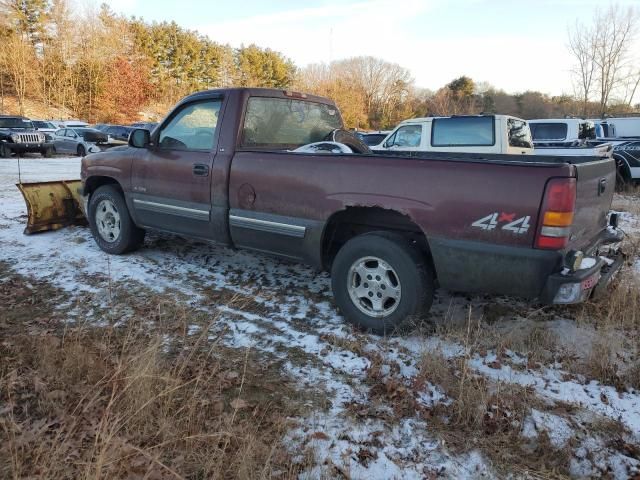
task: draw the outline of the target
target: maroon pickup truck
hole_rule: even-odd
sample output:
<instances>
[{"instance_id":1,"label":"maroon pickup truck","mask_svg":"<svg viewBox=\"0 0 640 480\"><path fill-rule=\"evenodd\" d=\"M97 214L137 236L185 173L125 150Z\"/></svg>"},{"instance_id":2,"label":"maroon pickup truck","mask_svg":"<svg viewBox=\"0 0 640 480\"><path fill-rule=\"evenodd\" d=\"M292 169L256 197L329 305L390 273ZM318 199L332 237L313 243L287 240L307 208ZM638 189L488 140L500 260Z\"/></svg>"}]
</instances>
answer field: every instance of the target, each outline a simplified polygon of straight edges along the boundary
<instances>
[{"instance_id":1,"label":"maroon pickup truck","mask_svg":"<svg viewBox=\"0 0 640 480\"><path fill-rule=\"evenodd\" d=\"M378 333L391 332L407 319L419 317L429 309L437 286L455 291L505 294L537 299L544 303L577 303L602 292L623 261L606 246L622 240L615 216L608 216L614 190L616 170L614 160L597 158L398 152L372 154L365 145L344 131L340 114L332 100L283 90L238 88L199 92L182 100L151 135L147 130L134 130L127 145L85 157L82 162L83 195L87 201L87 214L96 243L106 252L119 255L141 246L146 229L157 229L282 256L330 270L335 301L347 320ZM451 131L452 144L458 142L459 132Z\"/></svg>"}]
</instances>

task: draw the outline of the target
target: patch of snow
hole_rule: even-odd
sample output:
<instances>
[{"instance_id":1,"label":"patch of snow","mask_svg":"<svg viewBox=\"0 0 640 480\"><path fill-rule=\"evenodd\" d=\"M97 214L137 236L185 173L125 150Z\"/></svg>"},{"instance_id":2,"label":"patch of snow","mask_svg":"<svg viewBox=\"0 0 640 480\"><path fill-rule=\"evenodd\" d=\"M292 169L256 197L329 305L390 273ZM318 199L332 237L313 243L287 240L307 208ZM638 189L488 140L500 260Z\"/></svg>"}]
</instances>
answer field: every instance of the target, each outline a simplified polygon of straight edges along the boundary
<instances>
[{"instance_id":1,"label":"patch of snow","mask_svg":"<svg viewBox=\"0 0 640 480\"><path fill-rule=\"evenodd\" d=\"M542 432L546 433L552 446L557 449L563 448L574 435L573 428L566 419L554 414L540 411L536 409L532 409L530 414L525 420L522 435L526 438L537 438Z\"/></svg>"}]
</instances>

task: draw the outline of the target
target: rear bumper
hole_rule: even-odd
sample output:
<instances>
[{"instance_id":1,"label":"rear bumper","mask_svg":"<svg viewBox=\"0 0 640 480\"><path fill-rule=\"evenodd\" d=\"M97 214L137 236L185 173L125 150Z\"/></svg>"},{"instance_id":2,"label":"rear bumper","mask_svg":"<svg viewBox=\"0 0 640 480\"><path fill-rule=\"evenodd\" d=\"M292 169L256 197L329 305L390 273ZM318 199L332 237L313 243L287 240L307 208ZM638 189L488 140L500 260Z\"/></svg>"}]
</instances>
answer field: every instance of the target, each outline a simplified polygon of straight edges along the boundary
<instances>
[{"instance_id":1,"label":"rear bumper","mask_svg":"<svg viewBox=\"0 0 640 480\"><path fill-rule=\"evenodd\" d=\"M610 248L606 254L602 246L622 241L622 231L610 228L600 233L584 254L588 260L582 264L588 268L570 272L564 265L565 252L521 247L513 247L470 241L428 238L438 282L442 288L453 291L511 295L532 299L538 299L545 304L562 303L579 303L604 292L608 284L623 263L624 255L617 250Z\"/></svg>"},{"instance_id":2,"label":"rear bumper","mask_svg":"<svg viewBox=\"0 0 640 480\"><path fill-rule=\"evenodd\" d=\"M591 298L598 298L603 296L609 284L624 262L624 255L618 251L605 257L601 256L596 258L588 257L584 260L595 260L593 266L572 272L563 272L552 275L548 278L541 297L542 302L548 304L571 304L583 302Z\"/></svg>"}]
</instances>

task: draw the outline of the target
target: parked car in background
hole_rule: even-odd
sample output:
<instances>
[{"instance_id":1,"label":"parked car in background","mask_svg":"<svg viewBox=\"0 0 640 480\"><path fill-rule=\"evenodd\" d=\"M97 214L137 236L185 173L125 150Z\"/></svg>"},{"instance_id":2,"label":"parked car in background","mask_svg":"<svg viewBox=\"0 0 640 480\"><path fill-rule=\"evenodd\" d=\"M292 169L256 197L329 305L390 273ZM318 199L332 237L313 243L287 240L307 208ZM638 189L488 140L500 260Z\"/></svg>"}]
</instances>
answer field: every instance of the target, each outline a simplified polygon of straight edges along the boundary
<instances>
[{"instance_id":1,"label":"parked car in background","mask_svg":"<svg viewBox=\"0 0 640 480\"><path fill-rule=\"evenodd\" d=\"M527 122L521 119L505 115L466 115L462 116L417 118L404 121L389 134L381 144L370 147L375 151L389 150L404 151L430 151L508 154L533 154L533 145L529 128Z\"/></svg>"},{"instance_id":2,"label":"parked car in background","mask_svg":"<svg viewBox=\"0 0 640 480\"><path fill-rule=\"evenodd\" d=\"M47 142L53 142L53 134L59 129L54 124L48 121L42 120L35 120L31 119L32 123L37 130L45 134L45 138Z\"/></svg>"},{"instance_id":3,"label":"parked car in background","mask_svg":"<svg viewBox=\"0 0 640 480\"><path fill-rule=\"evenodd\" d=\"M78 120L68 120L63 122L64 126L64 127L77 128L90 128L90 125L86 122Z\"/></svg>"},{"instance_id":4,"label":"parked car in background","mask_svg":"<svg viewBox=\"0 0 640 480\"><path fill-rule=\"evenodd\" d=\"M31 121L27 118L19 116L6 116L2 115L0 118L0 158L8 158L14 153L19 155L23 153L39 153L45 157L50 157L53 152L53 145L47 139L44 133L37 130Z\"/></svg>"},{"instance_id":5,"label":"parked car in background","mask_svg":"<svg viewBox=\"0 0 640 480\"><path fill-rule=\"evenodd\" d=\"M145 129L151 132L152 131L157 127L158 123L156 122L139 122L129 125L134 128L140 128Z\"/></svg>"},{"instance_id":6,"label":"parked car in background","mask_svg":"<svg viewBox=\"0 0 640 480\"><path fill-rule=\"evenodd\" d=\"M128 141L129 135L134 129L133 127L122 126L118 125L112 125L102 130L102 131L110 137L111 139L126 142Z\"/></svg>"},{"instance_id":7,"label":"parked car in background","mask_svg":"<svg viewBox=\"0 0 640 480\"><path fill-rule=\"evenodd\" d=\"M112 125L106 124L96 124L91 128L101 131L105 132L104 131Z\"/></svg>"},{"instance_id":8,"label":"parked car in background","mask_svg":"<svg viewBox=\"0 0 640 480\"><path fill-rule=\"evenodd\" d=\"M613 143L598 140L598 130L601 128L592 121L579 118L565 118L561 119L534 119L528 121L532 134L535 149L534 153L540 155L583 156L591 156L606 157L611 156L613 149Z\"/></svg>"},{"instance_id":9,"label":"parked car in background","mask_svg":"<svg viewBox=\"0 0 640 480\"><path fill-rule=\"evenodd\" d=\"M614 137L625 139L632 139L636 138L640 139L640 116L631 116L629 117L609 117L604 120L601 120L601 124L606 131L604 136L610 138Z\"/></svg>"},{"instance_id":10,"label":"parked car in background","mask_svg":"<svg viewBox=\"0 0 640 480\"><path fill-rule=\"evenodd\" d=\"M55 134L53 142L56 153L67 153L76 154L82 158L89 153L96 153L102 151L101 146L105 146L109 140L106 134L95 129L80 127L75 128L67 128L58 130Z\"/></svg>"},{"instance_id":11,"label":"parked car in background","mask_svg":"<svg viewBox=\"0 0 640 480\"><path fill-rule=\"evenodd\" d=\"M568 147L577 146L586 144L590 140L597 140L596 124L592 121L578 118L564 118L562 119L533 119L528 121L531 131L534 144L536 147L541 146Z\"/></svg>"},{"instance_id":12,"label":"parked car in background","mask_svg":"<svg viewBox=\"0 0 640 480\"><path fill-rule=\"evenodd\" d=\"M390 132L388 131L379 131L377 132L357 132L356 135L367 145L371 147L378 145L387 137Z\"/></svg>"},{"instance_id":13,"label":"parked car in background","mask_svg":"<svg viewBox=\"0 0 640 480\"><path fill-rule=\"evenodd\" d=\"M616 162L618 170L617 183L618 188L621 189L628 185L640 182L640 138L636 140L623 141L613 146L613 157Z\"/></svg>"}]
</instances>

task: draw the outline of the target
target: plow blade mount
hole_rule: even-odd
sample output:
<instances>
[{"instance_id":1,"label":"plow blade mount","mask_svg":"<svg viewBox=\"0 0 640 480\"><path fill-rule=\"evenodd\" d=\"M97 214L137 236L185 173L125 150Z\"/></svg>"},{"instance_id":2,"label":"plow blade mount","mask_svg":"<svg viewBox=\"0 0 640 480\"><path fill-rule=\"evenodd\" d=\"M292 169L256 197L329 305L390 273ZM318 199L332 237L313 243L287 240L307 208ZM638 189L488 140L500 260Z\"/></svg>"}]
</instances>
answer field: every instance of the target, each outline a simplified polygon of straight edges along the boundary
<instances>
[{"instance_id":1,"label":"plow blade mount","mask_svg":"<svg viewBox=\"0 0 640 480\"><path fill-rule=\"evenodd\" d=\"M83 209L83 201L78 191L81 186L81 180L72 180L68 181L58 181L31 183L21 183L17 185L23 196L27 205L28 215L28 223L23 233L27 234L59 229L71 225L86 225L87 223Z\"/></svg>"}]
</instances>

